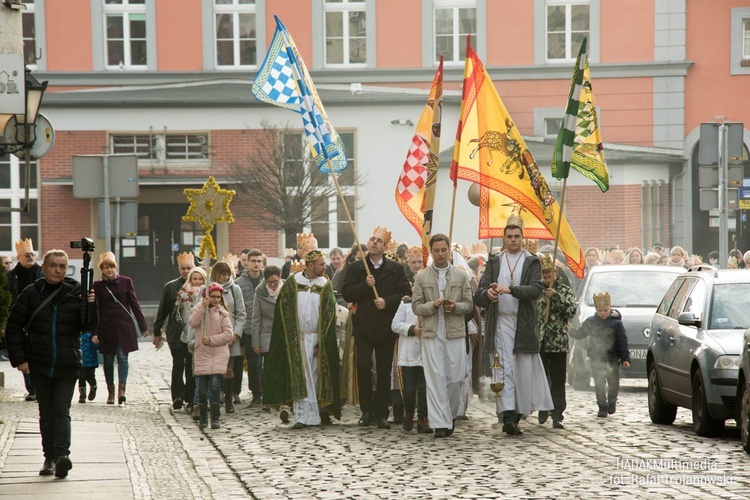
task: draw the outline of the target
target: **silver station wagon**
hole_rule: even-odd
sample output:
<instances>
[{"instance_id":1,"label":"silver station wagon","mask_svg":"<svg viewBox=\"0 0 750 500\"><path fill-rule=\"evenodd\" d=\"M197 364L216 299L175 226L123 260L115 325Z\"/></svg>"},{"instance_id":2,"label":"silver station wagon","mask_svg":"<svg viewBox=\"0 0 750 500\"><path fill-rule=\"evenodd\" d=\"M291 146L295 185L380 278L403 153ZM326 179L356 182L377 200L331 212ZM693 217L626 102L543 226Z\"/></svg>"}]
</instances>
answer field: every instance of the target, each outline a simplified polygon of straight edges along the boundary
<instances>
[{"instance_id":1,"label":"silver station wagon","mask_svg":"<svg viewBox=\"0 0 750 500\"><path fill-rule=\"evenodd\" d=\"M621 369L621 377L638 378L646 378L646 352L649 341L649 330L654 313L666 291L678 275L685 272L685 268L657 265L632 265L601 265L591 268L579 291L577 312L573 320L573 328L577 328L589 317L596 313L593 298L594 293L609 292L611 299L611 306L620 312L628 340L631 360L631 369ZM571 347L569 356L568 381L575 389L583 389L589 387L591 374L589 362L582 342L571 339Z\"/></svg>"},{"instance_id":2,"label":"silver station wagon","mask_svg":"<svg viewBox=\"0 0 750 500\"><path fill-rule=\"evenodd\" d=\"M750 270L722 270L704 264L690 268L689 272L678 277L666 293L653 318L647 357L649 414L653 423L670 424L675 421L677 407L691 408L694 431L701 436L717 436L723 432L726 419L736 419L737 392L740 356L744 331L750 327Z\"/></svg>"}]
</instances>

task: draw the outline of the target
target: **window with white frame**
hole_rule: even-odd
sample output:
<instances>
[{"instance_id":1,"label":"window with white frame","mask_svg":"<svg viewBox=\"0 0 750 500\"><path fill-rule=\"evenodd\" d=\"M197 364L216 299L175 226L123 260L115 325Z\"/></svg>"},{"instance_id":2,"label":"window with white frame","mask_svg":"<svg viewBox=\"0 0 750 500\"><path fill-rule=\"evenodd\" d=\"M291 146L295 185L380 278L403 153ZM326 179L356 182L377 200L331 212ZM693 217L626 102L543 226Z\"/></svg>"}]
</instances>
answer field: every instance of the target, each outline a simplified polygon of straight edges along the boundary
<instances>
[{"instance_id":1,"label":"window with white frame","mask_svg":"<svg viewBox=\"0 0 750 500\"><path fill-rule=\"evenodd\" d=\"M220 68L232 67L232 68L257 66L257 45L256 12L255 0L214 0L214 25L216 56L216 66Z\"/></svg>"},{"instance_id":2,"label":"window with white frame","mask_svg":"<svg viewBox=\"0 0 750 500\"><path fill-rule=\"evenodd\" d=\"M743 60L750 60L750 17L742 19L743 25L743 34L742 38L743 44L743 52L742 54Z\"/></svg>"},{"instance_id":3,"label":"window with white frame","mask_svg":"<svg viewBox=\"0 0 750 500\"><path fill-rule=\"evenodd\" d=\"M731 29L730 58L730 75L745 75L750 74L750 7L737 7L731 9Z\"/></svg>"},{"instance_id":4,"label":"window with white frame","mask_svg":"<svg viewBox=\"0 0 750 500\"><path fill-rule=\"evenodd\" d=\"M24 55L24 62L31 69L36 69L36 40L35 17L35 7L34 0L23 0L26 8L22 13L22 31Z\"/></svg>"},{"instance_id":5,"label":"window with white frame","mask_svg":"<svg viewBox=\"0 0 750 500\"><path fill-rule=\"evenodd\" d=\"M443 54L445 63L465 61L466 49L466 36L472 34L472 47L476 47L477 15L476 0L434 0L434 10L435 62L439 61L440 54Z\"/></svg>"},{"instance_id":6,"label":"window with white frame","mask_svg":"<svg viewBox=\"0 0 750 500\"><path fill-rule=\"evenodd\" d=\"M550 117L544 119L544 138L557 138L563 121L563 117Z\"/></svg>"},{"instance_id":7,"label":"window with white frame","mask_svg":"<svg viewBox=\"0 0 750 500\"><path fill-rule=\"evenodd\" d=\"M589 0L546 0L546 61L556 61L565 62L574 61L577 55L584 37L589 36L590 26L590 5Z\"/></svg>"},{"instance_id":8,"label":"window with white frame","mask_svg":"<svg viewBox=\"0 0 750 500\"><path fill-rule=\"evenodd\" d=\"M106 65L107 69L147 69L147 35L146 26L147 20L145 0L105 0L103 9L105 20L105 41Z\"/></svg>"},{"instance_id":9,"label":"window with white frame","mask_svg":"<svg viewBox=\"0 0 750 500\"><path fill-rule=\"evenodd\" d=\"M325 0L324 4L325 48L325 60L326 66L351 66L364 67L366 62L367 43L366 36L366 0Z\"/></svg>"},{"instance_id":10,"label":"window with white frame","mask_svg":"<svg viewBox=\"0 0 750 500\"><path fill-rule=\"evenodd\" d=\"M38 249L40 247L39 230L39 219L37 177L37 161L31 161L29 193L29 212L9 212L2 209L12 208L22 208L25 200L25 163L12 154L8 156L0 156L0 252L15 255L14 241L30 237Z\"/></svg>"},{"instance_id":11,"label":"window with white frame","mask_svg":"<svg viewBox=\"0 0 750 500\"><path fill-rule=\"evenodd\" d=\"M295 172L299 177L299 183L303 183L305 167L311 170L310 182L318 189L313 189L313 202L309 226L304 228L304 232L314 232L320 248L351 247L354 243L354 238L341 200L333 186L331 175L320 172L309 160L309 149L304 135L298 132L286 132L283 137L285 150L296 152L289 156L285 154L284 167L286 172ZM337 177L350 216L355 217L356 199L356 173L353 132L339 132L347 157L348 167ZM298 153L300 140L304 143L305 158L299 158ZM287 242L294 241L294 234L287 234ZM294 182L294 177L289 177L290 184Z\"/></svg>"},{"instance_id":12,"label":"window with white frame","mask_svg":"<svg viewBox=\"0 0 750 500\"><path fill-rule=\"evenodd\" d=\"M153 163L188 164L207 163L209 159L208 133L165 133L153 134L110 134L110 149L112 154L134 154L138 157L139 163Z\"/></svg>"}]
</instances>

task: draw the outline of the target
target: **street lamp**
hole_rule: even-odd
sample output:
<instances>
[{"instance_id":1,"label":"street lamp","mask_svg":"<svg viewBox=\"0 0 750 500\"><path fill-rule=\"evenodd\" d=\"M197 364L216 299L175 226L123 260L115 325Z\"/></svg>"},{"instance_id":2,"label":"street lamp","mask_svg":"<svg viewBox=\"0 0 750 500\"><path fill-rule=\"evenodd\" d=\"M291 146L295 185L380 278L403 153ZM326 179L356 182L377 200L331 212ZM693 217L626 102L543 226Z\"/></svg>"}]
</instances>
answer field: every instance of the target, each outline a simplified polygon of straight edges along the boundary
<instances>
[{"instance_id":1,"label":"street lamp","mask_svg":"<svg viewBox=\"0 0 750 500\"><path fill-rule=\"evenodd\" d=\"M35 123L37 119L43 96L48 84L47 80L41 83L32 75L30 70L26 68L25 77L25 112L22 114L14 114L17 126L16 135L16 142L23 145L24 149L28 149L36 140L36 133L32 139L31 133L36 127ZM18 135L21 128L25 129L23 139L19 139Z\"/></svg>"}]
</instances>

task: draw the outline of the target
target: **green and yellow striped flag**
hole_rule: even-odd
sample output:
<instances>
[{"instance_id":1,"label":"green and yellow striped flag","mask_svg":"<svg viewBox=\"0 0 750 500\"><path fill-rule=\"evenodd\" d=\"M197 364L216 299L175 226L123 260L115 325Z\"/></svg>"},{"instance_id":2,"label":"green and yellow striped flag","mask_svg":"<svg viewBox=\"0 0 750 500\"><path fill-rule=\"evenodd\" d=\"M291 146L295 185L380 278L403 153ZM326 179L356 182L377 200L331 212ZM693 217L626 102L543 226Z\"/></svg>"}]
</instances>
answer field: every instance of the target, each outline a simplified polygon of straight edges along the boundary
<instances>
[{"instance_id":1,"label":"green and yellow striped flag","mask_svg":"<svg viewBox=\"0 0 750 500\"><path fill-rule=\"evenodd\" d=\"M558 179L568 178L570 166L596 183L604 193L609 189L609 179L604 152L591 85L588 59L586 51L587 39L583 39L574 70L566 113L557 138L552 163L552 176Z\"/></svg>"}]
</instances>

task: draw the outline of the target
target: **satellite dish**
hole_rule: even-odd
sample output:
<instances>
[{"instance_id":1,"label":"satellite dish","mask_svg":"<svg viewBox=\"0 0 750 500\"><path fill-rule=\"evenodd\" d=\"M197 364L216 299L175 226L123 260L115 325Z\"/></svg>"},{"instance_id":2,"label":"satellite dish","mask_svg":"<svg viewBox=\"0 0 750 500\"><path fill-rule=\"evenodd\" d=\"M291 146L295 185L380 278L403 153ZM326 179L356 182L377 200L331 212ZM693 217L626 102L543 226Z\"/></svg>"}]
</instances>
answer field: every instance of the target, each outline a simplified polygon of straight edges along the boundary
<instances>
[{"instance_id":1,"label":"satellite dish","mask_svg":"<svg viewBox=\"0 0 750 500\"><path fill-rule=\"evenodd\" d=\"M39 113L35 122L36 128L36 139L29 151L31 159L41 158L49 152L54 142L54 130L50 122L44 115ZM5 144L15 144L18 132L18 137L22 137L23 133L18 131L18 125L14 115L8 121L4 130L3 137ZM13 154L20 158L24 158L25 154L23 150Z\"/></svg>"}]
</instances>

